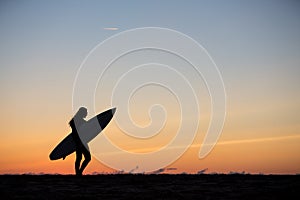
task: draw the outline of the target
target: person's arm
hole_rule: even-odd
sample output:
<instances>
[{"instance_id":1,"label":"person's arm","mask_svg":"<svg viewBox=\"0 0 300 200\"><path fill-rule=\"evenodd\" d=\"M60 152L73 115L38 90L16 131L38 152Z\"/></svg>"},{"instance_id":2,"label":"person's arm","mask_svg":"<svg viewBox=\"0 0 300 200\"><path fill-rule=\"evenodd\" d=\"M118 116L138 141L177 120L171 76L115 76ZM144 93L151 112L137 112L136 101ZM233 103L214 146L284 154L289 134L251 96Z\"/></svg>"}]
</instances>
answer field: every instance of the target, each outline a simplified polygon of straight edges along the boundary
<instances>
[{"instance_id":1,"label":"person's arm","mask_svg":"<svg viewBox=\"0 0 300 200\"><path fill-rule=\"evenodd\" d=\"M75 131L76 129L75 125L74 118L72 118L69 123L69 124L72 129L72 131Z\"/></svg>"},{"instance_id":2,"label":"person's arm","mask_svg":"<svg viewBox=\"0 0 300 200\"><path fill-rule=\"evenodd\" d=\"M71 133L76 144L80 144L81 142L80 138L77 131L75 124L75 121L73 117L69 123L69 124L72 129L72 133Z\"/></svg>"}]
</instances>

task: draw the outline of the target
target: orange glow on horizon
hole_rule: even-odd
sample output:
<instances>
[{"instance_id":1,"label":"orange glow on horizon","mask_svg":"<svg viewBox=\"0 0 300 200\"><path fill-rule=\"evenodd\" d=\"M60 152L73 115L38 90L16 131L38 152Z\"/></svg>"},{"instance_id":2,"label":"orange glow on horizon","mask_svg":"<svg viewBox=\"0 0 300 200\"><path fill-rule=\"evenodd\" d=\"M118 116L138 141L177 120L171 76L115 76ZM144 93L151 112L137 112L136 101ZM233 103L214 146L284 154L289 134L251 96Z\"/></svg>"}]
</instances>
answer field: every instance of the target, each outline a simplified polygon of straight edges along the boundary
<instances>
[{"instance_id":1,"label":"orange glow on horizon","mask_svg":"<svg viewBox=\"0 0 300 200\"><path fill-rule=\"evenodd\" d=\"M300 136L296 135L292 135L275 137L225 141L221 138L210 154L205 159L199 159L198 156L202 136L198 135L193 143L183 156L168 167L177 168L177 170L171 171L166 171L166 173L179 173L184 172L191 173L195 173L201 169L208 168L207 173L216 172L223 173L227 173L231 171L255 173L287 173L294 174L300 172L300 159L298 155L300 151ZM47 140L19 140L14 143L18 148L12 148L8 142L4 142L0 149L1 152L6 152L6 154L2 155L0 173L26 173L30 172L35 173L49 173L70 174L74 174L74 168L75 154L69 156L64 160L50 161L48 157L49 153L60 139L53 139ZM93 157L92 161L84 173L91 174L94 172L103 173L114 173L116 170L102 164ZM133 152L150 152L157 149L158 145L149 148L127 149ZM22 151L19 150L21 147Z\"/></svg>"}]
</instances>

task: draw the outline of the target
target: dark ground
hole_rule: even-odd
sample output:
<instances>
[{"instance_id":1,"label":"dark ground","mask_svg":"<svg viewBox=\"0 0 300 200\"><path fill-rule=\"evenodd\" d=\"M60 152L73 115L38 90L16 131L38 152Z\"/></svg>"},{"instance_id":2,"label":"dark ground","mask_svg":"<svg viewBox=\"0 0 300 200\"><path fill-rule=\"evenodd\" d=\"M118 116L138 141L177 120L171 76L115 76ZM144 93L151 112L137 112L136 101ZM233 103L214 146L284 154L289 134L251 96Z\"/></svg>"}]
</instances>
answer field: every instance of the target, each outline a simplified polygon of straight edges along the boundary
<instances>
[{"instance_id":1,"label":"dark ground","mask_svg":"<svg viewBox=\"0 0 300 200\"><path fill-rule=\"evenodd\" d=\"M82 177L78 177L71 175L0 175L0 199L82 199L83 196L86 199L187 199L300 199L300 175L134 175L124 174L122 175L87 175Z\"/></svg>"}]
</instances>

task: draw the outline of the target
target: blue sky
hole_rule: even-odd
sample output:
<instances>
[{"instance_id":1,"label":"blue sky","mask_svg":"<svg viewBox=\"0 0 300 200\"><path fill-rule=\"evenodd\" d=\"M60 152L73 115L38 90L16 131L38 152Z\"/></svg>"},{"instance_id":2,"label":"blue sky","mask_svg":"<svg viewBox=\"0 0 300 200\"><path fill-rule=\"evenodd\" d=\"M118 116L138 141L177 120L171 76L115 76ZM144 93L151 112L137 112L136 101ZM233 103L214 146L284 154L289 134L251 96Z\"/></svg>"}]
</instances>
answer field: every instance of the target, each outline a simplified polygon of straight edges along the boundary
<instances>
[{"instance_id":1,"label":"blue sky","mask_svg":"<svg viewBox=\"0 0 300 200\"><path fill-rule=\"evenodd\" d=\"M120 31L138 27L153 26L171 28L182 32L192 37L205 47L220 66L227 69L222 72L230 81L234 79L235 74L246 73L249 78L256 78L262 74L267 76L269 72L286 76L292 76L299 73L297 56L300 50L299 31L299 4L295 1L253 1L249 2L243 1L162 1L154 1L148 2L144 1L89 1L85 2L75 1L53 1L49 2L39 1L2 1L1 6L0 20L1 26L1 60L5 66L10 66L17 62L22 62L24 66L29 57L35 57L37 63L37 57L44 61L44 57L51 65L51 69L61 68L60 64L64 65L64 69L74 69L90 49L116 32L103 30L104 27L118 27ZM290 74L282 74L279 68L284 65L289 70ZM16 67L1 67L1 70L14 71ZM41 64L38 68L44 68Z\"/></svg>"}]
</instances>

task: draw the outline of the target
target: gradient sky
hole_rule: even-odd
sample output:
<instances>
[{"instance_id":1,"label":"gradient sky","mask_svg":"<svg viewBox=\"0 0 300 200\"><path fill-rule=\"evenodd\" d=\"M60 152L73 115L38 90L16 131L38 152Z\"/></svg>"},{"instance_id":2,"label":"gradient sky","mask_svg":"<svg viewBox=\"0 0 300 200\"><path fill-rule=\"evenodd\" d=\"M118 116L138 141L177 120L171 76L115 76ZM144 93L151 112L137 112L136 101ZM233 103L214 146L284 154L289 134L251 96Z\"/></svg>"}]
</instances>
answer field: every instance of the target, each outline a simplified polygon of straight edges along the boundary
<instances>
[{"instance_id":1,"label":"gradient sky","mask_svg":"<svg viewBox=\"0 0 300 200\"><path fill-rule=\"evenodd\" d=\"M58 142L70 132L68 122L74 113L72 109L72 95L73 85L78 68L89 51L102 41L115 34L128 29L153 26L173 29L188 35L204 46L218 66L225 84L227 96L227 115L224 128L218 144L208 156L203 159L198 159L198 152L204 136L198 133L192 145L181 158L169 166L177 169L175 173L185 172L194 173L207 167L209 172L217 172L244 171L254 173L300 173L300 95L299 91L300 77L300 3L296 1L258 1L92 1L0 1L0 89L1 93L0 106L1 110L0 121L0 173L73 173L74 155L67 157L65 161L50 161L48 155ZM133 141L124 137L113 123L105 133L124 149L136 152L145 152L163 145L171 136L154 138L153 144ZM115 171L94 159L85 172L110 172ZM173 123L165 129L169 132L177 128L178 121L170 119ZM147 124L148 118L144 118L136 117L137 123ZM199 133L207 128L207 124L199 128ZM171 97L165 97L163 101L173 101ZM163 156L152 162L160 162ZM144 96L136 96L137 101ZM104 109L99 107L98 113Z\"/></svg>"}]
</instances>

